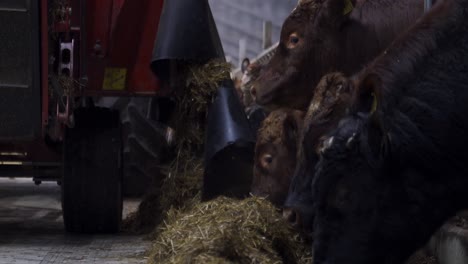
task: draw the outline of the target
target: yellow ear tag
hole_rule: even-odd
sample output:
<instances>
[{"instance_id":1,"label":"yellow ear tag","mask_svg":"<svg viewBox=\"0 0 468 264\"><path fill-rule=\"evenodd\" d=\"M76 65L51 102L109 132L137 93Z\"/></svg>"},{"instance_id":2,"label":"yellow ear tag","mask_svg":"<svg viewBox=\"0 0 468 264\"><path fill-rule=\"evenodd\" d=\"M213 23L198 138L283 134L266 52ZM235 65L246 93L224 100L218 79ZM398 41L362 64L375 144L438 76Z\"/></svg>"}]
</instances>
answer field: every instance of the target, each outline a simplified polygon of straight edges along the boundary
<instances>
[{"instance_id":1,"label":"yellow ear tag","mask_svg":"<svg viewBox=\"0 0 468 264\"><path fill-rule=\"evenodd\" d=\"M372 93L373 100L370 113L372 113L376 112L377 108L377 96L376 98L375 93Z\"/></svg>"},{"instance_id":2,"label":"yellow ear tag","mask_svg":"<svg viewBox=\"0 0 468 264\"><path fill-rule=\"evenodd\" d=\"M351 0L345 0L345 6L343 11L343 15L346 15L350 13L354 8L353 4L352 4Z\"/></svg>"}]
</instances>

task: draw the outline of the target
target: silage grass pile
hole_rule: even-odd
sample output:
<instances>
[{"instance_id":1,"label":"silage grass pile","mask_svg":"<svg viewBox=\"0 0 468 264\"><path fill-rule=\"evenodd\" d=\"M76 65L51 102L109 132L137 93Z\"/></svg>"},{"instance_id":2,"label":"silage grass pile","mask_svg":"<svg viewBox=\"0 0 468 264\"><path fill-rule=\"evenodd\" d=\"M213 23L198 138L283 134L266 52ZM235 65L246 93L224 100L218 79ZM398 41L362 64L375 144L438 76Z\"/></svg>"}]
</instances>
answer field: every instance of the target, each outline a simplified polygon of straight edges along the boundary
<instances>
[{"instance_id":1,"label":"silage grass pile","mask_svg":"<svg viewBox=\"0 0 468 264\"><path fill-rule=\"evenodd\" d=\"M150 233L148 237L153 241L153 246L148 263L307 263L310 259L310 245L305 245L297 233L291 229L282 219L280 212L270 203L264 199L253 197L243 200L222 197L206 202L201 202L201 194L203 183L203 159L205 127L207 110L221 82L230 74L230 65L224 62L213 60L203 65L189 64L183 67L181 73L184 78L185 91L175 95L177 103L176 113L177 117L173 127L176 133L175 158L170 164L162 169L166 177L162 183L153 185L143 199L137 212L129 216L124 223L124 229L136 233Z\"/></svg>"},{"instance_id":2,"label":"silage grass pile","mask_svg":"<svg viewBox=\"0 0 468 264\"><path fill-rule=\"evenodd\" d=\"M192 205L180 211L172 209L167 213L167 217L164 222L156 231L155 239L149 260L149 264L164 263L174 264L179 263L311 263L311 255L308 247L302 240L299 235L285 223L278 210L269 202L261 198L253 197L242 200L220 197L211 201L200 203L196 198Z\"/></svg>"}]
</instances>

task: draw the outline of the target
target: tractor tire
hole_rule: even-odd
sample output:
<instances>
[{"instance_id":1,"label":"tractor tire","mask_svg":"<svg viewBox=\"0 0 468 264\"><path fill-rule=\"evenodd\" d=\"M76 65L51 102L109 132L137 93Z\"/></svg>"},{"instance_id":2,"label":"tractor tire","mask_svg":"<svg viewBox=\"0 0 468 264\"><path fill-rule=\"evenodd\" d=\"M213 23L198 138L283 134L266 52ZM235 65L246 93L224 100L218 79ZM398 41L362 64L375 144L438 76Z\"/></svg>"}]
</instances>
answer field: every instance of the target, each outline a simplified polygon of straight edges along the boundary
<instances>
[{"instance_id":1,"label":"tractor tire","mask_svg":"<svg viewBox=\"0 0 468 264\"><path fill-rule=\"evenodd\" d=\"M124 132L124 174L123 179L124 187L123 191L125 197L142 197L152 185L162 180L164 177L161 172L160 167L161 163L164 162L168 155L167 140L160 121L160 106L158 101L147 98L132 98L122 111L122 121ZM163 112L169 110L163 108Z\"/></svg>"},{"instance_id":2,"label":"tractor tire","mask_svg":"<svg viewBox=\"0 0 468 264\"><path fill-rule=\"evenodd\" d=\"M64 223L66 231L74 233L113 233L119 231L122 219L122 141L119 113L105 108L92 107L76 109L74 113L75 123L75 128L66 128L65 135L63 156L62 204Z\"/></svg>"}]
</instances>

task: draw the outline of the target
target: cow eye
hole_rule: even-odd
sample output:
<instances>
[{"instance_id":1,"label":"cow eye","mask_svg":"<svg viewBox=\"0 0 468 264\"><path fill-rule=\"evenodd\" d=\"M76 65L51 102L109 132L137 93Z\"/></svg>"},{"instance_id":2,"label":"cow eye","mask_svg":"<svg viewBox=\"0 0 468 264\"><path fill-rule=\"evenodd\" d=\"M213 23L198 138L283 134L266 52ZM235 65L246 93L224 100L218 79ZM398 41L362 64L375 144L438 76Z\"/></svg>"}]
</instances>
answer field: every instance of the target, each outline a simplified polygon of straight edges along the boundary
<instances>
[{"instance_id":1,"label":"cow eye","mask_svg":"<svg viewBox=\"0 0 468 264\"><path fill-rule=\"evenodd\" d=\"M298 44L300 40L297 34L296 33L292 33L289 37L288 45L287 45L289 49L294 48L295 48L297 44Z\"/></svg>"},{"instance_id":2,"label":"cow eye","mask_svg":"<svg viewBox=\"0 0 468 264\"><path fill-rule=\"evenodd\" d=\"M297 44L299 42L299 38L295 36L291 36L290 38L290 42L294 44Z\"/></svg>"},{"instance_id":3,"label":"cow eye","mask_svg":"<svg viewBox=\"0 0 468 264\"><path fill-rule=\"evenodd\" d=\"M267 168L269 167L273 160L273 156L270 154L264 154L261 158L261 163L262 167Z\"/></svg>"}]
</instances>

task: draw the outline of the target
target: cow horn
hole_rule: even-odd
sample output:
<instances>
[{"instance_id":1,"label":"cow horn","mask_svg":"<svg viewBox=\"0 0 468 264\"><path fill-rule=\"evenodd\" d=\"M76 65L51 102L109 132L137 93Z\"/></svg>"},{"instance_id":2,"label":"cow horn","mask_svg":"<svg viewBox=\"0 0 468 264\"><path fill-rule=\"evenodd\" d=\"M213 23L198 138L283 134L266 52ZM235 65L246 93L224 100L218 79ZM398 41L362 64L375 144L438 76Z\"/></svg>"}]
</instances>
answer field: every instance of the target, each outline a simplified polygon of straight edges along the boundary
<instances>
[{"instance_id":1,"label":"cow horn","mask_svg":"<svg viewBox=\"0 0 468 264\"><path fill-rule=\"evenodd\" d=\"M354 134L352 136L348 138L346 145L347 150L348 149L351 149L353 146L355 141L356 133L352 133Z\"/></svg>"},{"instance_id":2,"label":"cow horn","mask_svg":"<svg viewBox=\"0 0 468 264\"><path fill-rule=\"evenodd\" d=\"M324 147L322 147L320 152L323 153L332 146L334 141L334 137L333 136L328 139L324 141L323 146Z\"/></svg>"},{"instance_id":3,"label":"cow horn","mask_svg":"<svg viewBox=\"0 0 468 264\"><path fill-rule=\"evenodd\" d=\"M344 84L339 84L337 87L336 94L340 94L344 86L342 85Z\"/></svg>"}]
</instances>

